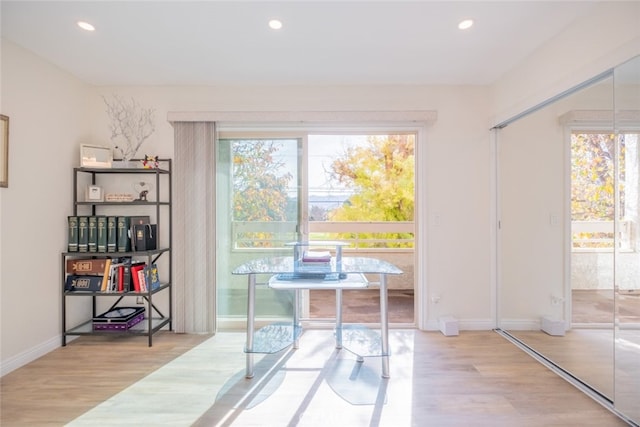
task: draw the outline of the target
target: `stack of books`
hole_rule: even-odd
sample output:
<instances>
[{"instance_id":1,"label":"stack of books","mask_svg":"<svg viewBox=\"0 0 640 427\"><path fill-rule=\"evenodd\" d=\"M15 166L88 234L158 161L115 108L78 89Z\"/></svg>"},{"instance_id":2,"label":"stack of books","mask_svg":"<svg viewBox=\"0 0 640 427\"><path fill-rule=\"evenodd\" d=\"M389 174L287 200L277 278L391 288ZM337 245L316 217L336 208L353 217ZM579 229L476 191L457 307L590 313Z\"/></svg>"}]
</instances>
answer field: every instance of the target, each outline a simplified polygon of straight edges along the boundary
<instances>
[{"instance_id":1,"label":"stack of books","mask_svg":"<svg viewBox=\"0 0 640 427\"><path fill-rule=\"evenodd\" d=\"M329 251L304 251L303 255L301 260L303 264L318 265L326 264L330 264L331 260L331 255Z\"/></svg>"},{"instance_id":2,"label":"stack of books","mask_svg":"<svg viewBox=\"0 0 640 427\"><path fill-rule=\"evenodd\" d=\"M304 271L330 271L331 267L331 253L328 251L324 251L316 250L314 251L305 251L302 256L299 263L299 270Z\"/></svg>"}]
</instances>

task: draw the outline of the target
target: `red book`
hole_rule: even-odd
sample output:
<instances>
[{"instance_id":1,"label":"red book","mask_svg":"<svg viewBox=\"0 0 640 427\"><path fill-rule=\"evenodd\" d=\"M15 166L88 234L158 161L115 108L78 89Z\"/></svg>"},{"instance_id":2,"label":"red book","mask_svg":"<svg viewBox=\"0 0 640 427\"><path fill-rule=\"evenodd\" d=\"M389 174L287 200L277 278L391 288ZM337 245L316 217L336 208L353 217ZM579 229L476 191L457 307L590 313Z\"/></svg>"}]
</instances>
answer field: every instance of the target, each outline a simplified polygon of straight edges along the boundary
<instances>
[{"instance_id":1,"label":"red book","mask_svg":"<svg viewBox=\"0 0 640 427\"><path fill-rule=\"evenodd\" d=\"M124 267L125 266L121 265L118 268L118 292L123 292L124 290Z\"/></svg>"},{"instance_id":2,"label":"red book","mask_svg":"<svg viewBox=\"0 0 640 427\"><path fill-rule=\"evenodd\" d=\"M138 271L142 270L144 268L144 264L138 264L140 265L135 265L131 267L131 275L134 286L134 291L137 292L141 292L141 288L140 283Z\"/></svg>"}]
</instances>

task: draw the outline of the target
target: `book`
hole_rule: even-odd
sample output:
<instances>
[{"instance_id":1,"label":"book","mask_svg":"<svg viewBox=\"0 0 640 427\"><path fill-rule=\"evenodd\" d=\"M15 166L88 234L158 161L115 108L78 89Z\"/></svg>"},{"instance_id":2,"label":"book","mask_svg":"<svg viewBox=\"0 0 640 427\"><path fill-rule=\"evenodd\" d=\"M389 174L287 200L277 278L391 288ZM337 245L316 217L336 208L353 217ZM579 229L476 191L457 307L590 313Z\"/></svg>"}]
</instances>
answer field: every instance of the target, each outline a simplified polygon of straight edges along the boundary
<instances>
[{"instance_id":1,"label":"book","mask_svg":"<svg viewBox=\"0 0 640 427\"><path fill-rule=\"evenodd\" d=\"M148 287L146 281L146 272L145 270L146 266L143 266L143 268L138 270L137 271L138 278L139 282L140 292L148 292Z\"/></svg>"},{"instance_id":2,"label":"book","mask_svg":"<svg viewBox=\"0 0 640 427\"><path fill-rule=\"evenodd\" d=\"M88 216L78 216L78 252L88 252Z\"/></svg>"},{"instance_id":3,"label":"book","mask_svg":"<svg viewBox=\"0 0 640 427\"><path fill-rule=\"evenodd\" d=\"M78 216L68 216L68 252L78 252Z\"/></svg>"},{"instance_id":4,"label":"book","mask_svg":"<svg viewBox=\"0 0 640 427\"><path fill-rule=\"evenodd\" d=\"M125 264L121 263L118 268L118 274L117 291L120 292L124 292L124 265Z\"/></svg>"},{"instance_id":5,"label":"book","mask_svg":"<svg viewBox=\"0 0 640 427\"><path fill-rule=\"evenodd\" d=\"M128 329L144 320L145 307L115 307L106 312L92 318L93 326L93 330L107 330L120 331Z\"/></svg>"},{"instance_id":6,"label":"book","mask_svg":"<svg viewBox=\"0 0 640 427\"><path fill-rule=\"evenodd\" d=\"M97 252L97 216L88 216L88 252Z\"/></svg>"},{"instance_id":7,"label":"book","mask_svg":"<svg viewBox=\"0 0 640 427\"><path fill-rule=\"evenodd\" d=\"M329 263L331 260L331 253L328 251L304 251L302 258L302 262L307 263Z\"/></svg>"},{"instance_id":8,"label":"book","mask_svg":"<svg viewBox=\"0 0 640 427\"><path fill-rule=\"evenodd\" d=\"M119 269L122 264L116 260L112 260L109 276L109 281L108 288L107 292L118 292Z\"/></svg>"},{"instance_id":9,"label":"book","mask_svg":"<svg viewBox=\"0 0 640 427\"><path fill-rule=\"evenodd\" d=\"M146 263L142 261L137 261L131 260L131 265L129 268L129 275L130 277L129 282L130 292L136 292L136 290L134 280L134 276L137 276L137 269L138 271L142 265L143 268ZM136 282L137 281L137 277L135 277Z\"/></svg>"},{"instance_id":10,"label":"book","mask_svg":"<svg viewBox=\"0 0 640 427\"><path fill-rule=\"evenodd\" d=\"M97 252L107 252L107 216L97 216Z\"/></svg>"},{"instance_id":11,"label":"book","mask_svg":"<svg viewBox=\"0 0 640 427\"><path fill-rule=\"evenodd\" d=\"M132 281L134 285L134 292L143 292L141 287L140 278L140 274L139 274L143 269L146 264L144 263L139 263L141 264L132 265L130 271L131 271Z\"/></svg>"},{"instance_id":12,"label":"book","mask_svg":"<svg viewBox=\"0 0 640 427\"><path fill-rule=\"evenodd\" d=\"M122 280L123 284L123 292L129 292L133 290L131 283L131 275L130 268L131 270L132 261L131 257L124 257L120 258L120 262L122 262L123 268L122 267L123 272L123 276Z\"/></svg>"},{"instance_id":13,"label":"book","mask_svg":"<svg viewBox=\"0 0 640 427\"><path fill-rule=\"evenodd\" d=\"M139 225L150 224L150 216L130 216L130 232L129 236L131 240L131 250L136 252L135 239L135 233L134 226Z\"/></svg>"},{"instance_id":14,"label":"book","mask_svg":"<svg viewBox=\"0 0 640 427\"><path fill-rule=\"evenodd\" d=\"M81 275L98 275L102 276L105 270L105 266L110 259L108 258L97 258L93 259L66 259L66 273L70 274Z\"/></svg>"},{"instance_id":15,"label":"book","mask_svg":"<svg viewBox=\"0 0 640 427\"><path fill-rule=\"evenodd\" d=\"M130 228L130 220L128 216L117 216L117 252L127 252L131 250L131 240L129 236Z\"/></svg>"},{"instance_id":16,"label":"book","mask_svg":"<svg viewBox=\"0 0 640 427\"><path fill-rule=\"evenodd\" d=\"M155 250L157 247L157 224L135 224L133 227L134 231L135 247L137 251L144 251Z\"/></svg>"},{"instance_id":17,"label":"book","mask_svg":"<svg viewBox=\"0 0 640 427\"><path fill-rule=\"evenodd\" d=\"M120 280L123 278L120 274L120 267L125 265L119 260L114 260L111 264L112 269L111 284L111 292L120 292Z\"/></svg>"},{"instance_id":18,"label":"book","mask_svg":"<svg viewBox=\"0 0 640 427\"><path fill-rule=\"evenodd\" d=\"M101 276L70 275L68 275L66 279L65 290L70 291L79 291L98 292L101 290L102 280Z\"/></svg>"},{"instance_id":19,"label":"book","mask_svg":"<svg viewBox=\"0 0 640 427\"><path fill-rule=\"evenodd\" d=\"M107 216L107 252L117 252L117 216Z\"/></svg>"},{"instance_id":20,"label":"book","mask_svg":"<svg viewBox=\"0 0 640 427\"><path fill-rule=\"evenodd\" d=\"M102 279L103 279L101 285L101 291L106 293L108 289L108 285L110 281L111 264L112 260L108 257L105 262Z\"/></svg>"},{"instance_id":21,"label":"book","mask_svg":"<svg viewBox=\"0 0 640 427\"><path fill-rule=\"evenodd\" d=\"M151 266L147 265L144 267L145 275L145 282L149 290L154 290L160 287L160 283L159 278L158 269L156 264L152 264Z\"/></svg>"}]
</instances>

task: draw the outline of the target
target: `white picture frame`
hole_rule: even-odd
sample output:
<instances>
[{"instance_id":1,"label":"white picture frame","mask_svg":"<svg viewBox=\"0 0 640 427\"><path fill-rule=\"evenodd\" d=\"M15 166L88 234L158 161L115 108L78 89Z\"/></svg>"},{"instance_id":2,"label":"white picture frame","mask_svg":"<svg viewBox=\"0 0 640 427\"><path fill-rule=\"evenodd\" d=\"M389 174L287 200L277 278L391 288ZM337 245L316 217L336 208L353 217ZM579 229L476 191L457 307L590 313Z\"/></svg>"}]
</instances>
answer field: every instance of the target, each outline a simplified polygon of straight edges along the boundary
<instances>
[{"instance_id":1,"label":"white picture frame","mask_svg":"<svg viewBox=\"0 0 640 427\"><path fill-rule=\"evenodd\" d=\"M86 191L85 201L90 202L103 202L104 200L104 192L102 188L98 186L94 185L88 185Z\"/></svg>"},{"instance_id":2,"label":"white picture frame","mask_svg":"<svg viewBox=\"0 0 640 427\"><path fill-rule=\"evenodd\" d=\"M111 148L102 146L83 144L80 147L80 165L84 168L111 168L113 160L113 153Z\"/></svg>"}]
</instances>

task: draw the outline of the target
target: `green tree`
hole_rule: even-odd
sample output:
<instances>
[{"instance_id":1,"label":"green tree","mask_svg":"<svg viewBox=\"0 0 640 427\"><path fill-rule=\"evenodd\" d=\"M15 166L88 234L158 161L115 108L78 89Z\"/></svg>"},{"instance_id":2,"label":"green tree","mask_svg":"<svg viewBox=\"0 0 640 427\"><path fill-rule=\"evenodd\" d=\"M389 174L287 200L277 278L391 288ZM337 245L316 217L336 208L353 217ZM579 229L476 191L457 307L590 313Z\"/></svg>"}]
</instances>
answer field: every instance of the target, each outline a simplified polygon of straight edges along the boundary
<instances>
[{"instance_id":1,"label":"green tree","mask_svg":"<svg viewBox=\"0 0 640 427\"><path fill-rule=\"evenodd\" d=\"M571 166L571 216L573 221L613 221L615 212L615 169L614 165L616 140L616 135L608 133L573 133L571 140L572 161ZM618 172L620 180L619 203L622 212L624 211L625 195L624 189L625 169L625 145L623 134L620 138L618 158L620 159ZM583 247L611 247L606 243L581 243L580 239L605 238L612 239L614 234L582 232L574 235L574 244Z\"/></svg>"},{"instance_id":2,"label":"green tree","mask_svg":"<svg viewBox=\"0 0 640 427\"><path fill-rule=\"evenodd\" d=\"M233 182L234 186L233 209L234 221L282 221L286 220L287 196L287 187L292 178L292 174L282 171L286 167L284 162L275 160L274 154L281 148L276 141L268 140L238 140L233 143L232 149L233 155Z\"/></svg>"},{"instance_id":3,"label":"green tree","mask_svg":"<svg viewBox=\"0 0 640 427\"><path fill-rule=\"evenodd\" d=\"M330 212L328 218L332 221L414 221L414 194L415 134L403 135L368 136L366 145L349 148L331 164L331 173L332 179L353 190L354 193L343 206ZM413 238L397 233L377 233L379 234L359 237L383 239L394 239ZM377 243L372 246L389 246L381 243ZM393 246L407 246L400 243Z\"/></svg>"},{"instance_id":4,"label":"green tree","mask_svg":"<svg viewBox=\"0 0 640 427\"><path fill-rule=\"evenodd\" d=\"M277 160L274 154L280 150L281 146L275 140L235 140L232 145L233 167L233 221L286 221L288 207L287 188L292 178L291 174L286 172L286 166L283 161ZM253 241L252 246L264 246L266 242L273 238L272 233L261 232L238 236L248 241Z\"/></svg>"},{"instance_id":5,"label":"green tree","mask_svg":"<svg viewBox=\"0 0 640 427\"><path fill-rule=\"evenodd\" d=\"M571 138L572 166L571 173L572 211L572 220L614 220L614 166L613 162L614 156L615 136L611 134L597 133L574 133Z\"/></svg>"}]
</instances>

